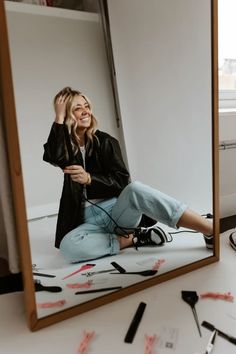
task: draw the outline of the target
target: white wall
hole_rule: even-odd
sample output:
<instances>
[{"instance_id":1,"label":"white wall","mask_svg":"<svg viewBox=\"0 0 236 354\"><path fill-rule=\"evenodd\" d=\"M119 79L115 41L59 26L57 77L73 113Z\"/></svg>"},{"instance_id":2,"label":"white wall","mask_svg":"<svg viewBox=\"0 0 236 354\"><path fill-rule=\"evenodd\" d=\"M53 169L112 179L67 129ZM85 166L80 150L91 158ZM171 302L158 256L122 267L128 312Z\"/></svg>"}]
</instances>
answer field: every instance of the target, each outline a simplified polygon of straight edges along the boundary
<instances>
[{"instance_id":1,"label":"white wall","mask_svg":"<svg viewBox=\"0 0 236 354\"><path fill-rule=\"evenodd\" d=\"M151 0L147 1L139 0L108 0L112 41L117 77L118 88L126 147L129 164L133 179L139 179L186 202L194 209L212 211L212 196L211 107L211 60L210 15L210 1L202 0Z\"/></svg>"},{"instance_id":2,"label":"white wall","mask_svg":"<svg viewBox=\"0 0 236 354\"><path fill-rule=\"evenodd\" d=\"M54 119L54 114L52 102L55 95L62 87L69 86L82 91L90 97L94 110L94 114L98 117L100 129L108 132L120 139L120 130L116 126L113 98L112 93L101 24L97 14L89 14L73 11L33 5L13 3L6 3L10 47L18 125L26 202L29 216L39 216L43 214L56 212L62 186L63 175L60 170L42 161L43 151L43 145L46 141L52 123Z\"/></svg>"}]
</instances>

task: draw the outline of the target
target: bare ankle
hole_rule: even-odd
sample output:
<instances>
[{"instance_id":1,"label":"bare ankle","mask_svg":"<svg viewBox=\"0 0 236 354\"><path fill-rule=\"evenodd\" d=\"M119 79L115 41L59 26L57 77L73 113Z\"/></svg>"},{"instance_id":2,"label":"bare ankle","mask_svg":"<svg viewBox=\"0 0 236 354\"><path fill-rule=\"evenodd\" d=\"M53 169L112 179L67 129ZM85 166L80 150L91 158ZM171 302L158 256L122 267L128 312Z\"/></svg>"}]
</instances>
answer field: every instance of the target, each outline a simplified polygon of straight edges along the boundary
<instances>
[{"instance_id":1,"label":"bare ankle","mask_svg":"<svg viewBox=\"0 0 236 354\"><path fill-rule=\"evenodd\" d=\"M120 245L120 249L126 248L132 245L133 235L134 234L128 234L130 235L118 236L118 240Z\"/></svg>"}]
</instances>

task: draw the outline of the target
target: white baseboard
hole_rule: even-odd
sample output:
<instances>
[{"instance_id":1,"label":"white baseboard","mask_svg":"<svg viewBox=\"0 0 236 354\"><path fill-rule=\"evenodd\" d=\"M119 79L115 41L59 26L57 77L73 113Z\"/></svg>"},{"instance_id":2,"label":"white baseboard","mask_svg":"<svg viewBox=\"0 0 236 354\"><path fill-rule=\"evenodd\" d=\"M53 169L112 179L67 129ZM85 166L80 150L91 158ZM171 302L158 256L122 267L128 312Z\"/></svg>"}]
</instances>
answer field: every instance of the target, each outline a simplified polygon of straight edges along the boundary
<instances>
[{"instance_id":1,"label":"white baseboard","mask_svg":"<svg viewBox=\"0 0 236 354\"><path fill-rule=\"evenodd\" d=\"M220 196L220 218L228 217L234 215L236 215L236 193L235 193L228 195L224 196Z\"/></svg>"},{"instance_id":2,"label":"white baseboard","mask_svg":"<svg viewBox=\"0 0 236 354\"><path fill-rule=\"evenodd\" d=\"M47 204L43 205L40 205L32 207L27 208L27 220L31 220L35 219L50 216L59 214L58 213L59 205L60 204L56 202L54 203Z\"/></svg>"}]
</instances>

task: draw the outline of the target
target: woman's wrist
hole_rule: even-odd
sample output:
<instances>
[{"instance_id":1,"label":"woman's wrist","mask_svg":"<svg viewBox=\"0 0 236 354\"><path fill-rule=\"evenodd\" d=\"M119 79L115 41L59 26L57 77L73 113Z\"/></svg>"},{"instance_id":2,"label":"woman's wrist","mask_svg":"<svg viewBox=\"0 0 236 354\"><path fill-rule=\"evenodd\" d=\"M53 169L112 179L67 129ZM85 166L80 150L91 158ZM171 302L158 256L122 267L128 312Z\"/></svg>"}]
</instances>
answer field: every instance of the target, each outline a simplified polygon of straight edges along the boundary
<instances>
[{"instance_id":1,"label":"woman's wrist","mask_svg":"<svg viewBox=\"0 0 236 354\"><path fill-rule=\"evenodd\" d=\"M92 184L91 183L91 176L88 172L87 174L87 180L85 184L88 185Z\"/></svg>"},{"instance_id":2,"label":"woman's wrist","mask_svg":"<svg viewBox=\"0 0 236 354\"><path fill-rule=\"evenodd\" d=\"M55 122L59 124L63 124L64 122L64 117L56 116L55 118Z\"/></svg>"}]
</instances>

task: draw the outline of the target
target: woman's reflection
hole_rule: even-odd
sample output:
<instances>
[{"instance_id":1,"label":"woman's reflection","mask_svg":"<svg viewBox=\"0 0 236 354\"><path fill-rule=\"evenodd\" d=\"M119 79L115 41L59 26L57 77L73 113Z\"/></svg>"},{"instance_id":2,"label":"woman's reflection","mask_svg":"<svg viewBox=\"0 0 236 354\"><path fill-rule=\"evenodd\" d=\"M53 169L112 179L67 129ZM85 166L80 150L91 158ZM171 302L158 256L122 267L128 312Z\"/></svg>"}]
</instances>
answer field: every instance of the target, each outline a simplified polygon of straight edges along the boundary
<instances>
[{"instance_id":1,"label":"woman's reflection","mask_svg":"<svg viewBox=\"0 0 236 354\"><path fill-rule=\"evenodd\" d=\"M97 129L97 121L92 112L91 104L88 98L80 92L67 87L57 94L54 99L54 105L56 117L51 129L47 142L44 146L44 160L61 168L64 173L64 182L57 223L55 247L59 248L66 260L71 263L85 261L119 253L120 249L132 246L138 247L145 246L160 246L172 240L171 234L159 227L155 220L174 228L185 227L203 233L207 248L213 249L212 222L205 217L191 210L183 203L149 186L137 181L130 182L129 173L124 163L118 141L108 134ZM143 226L137 230L137 226Z\"/></svg>"}]
</instances>

